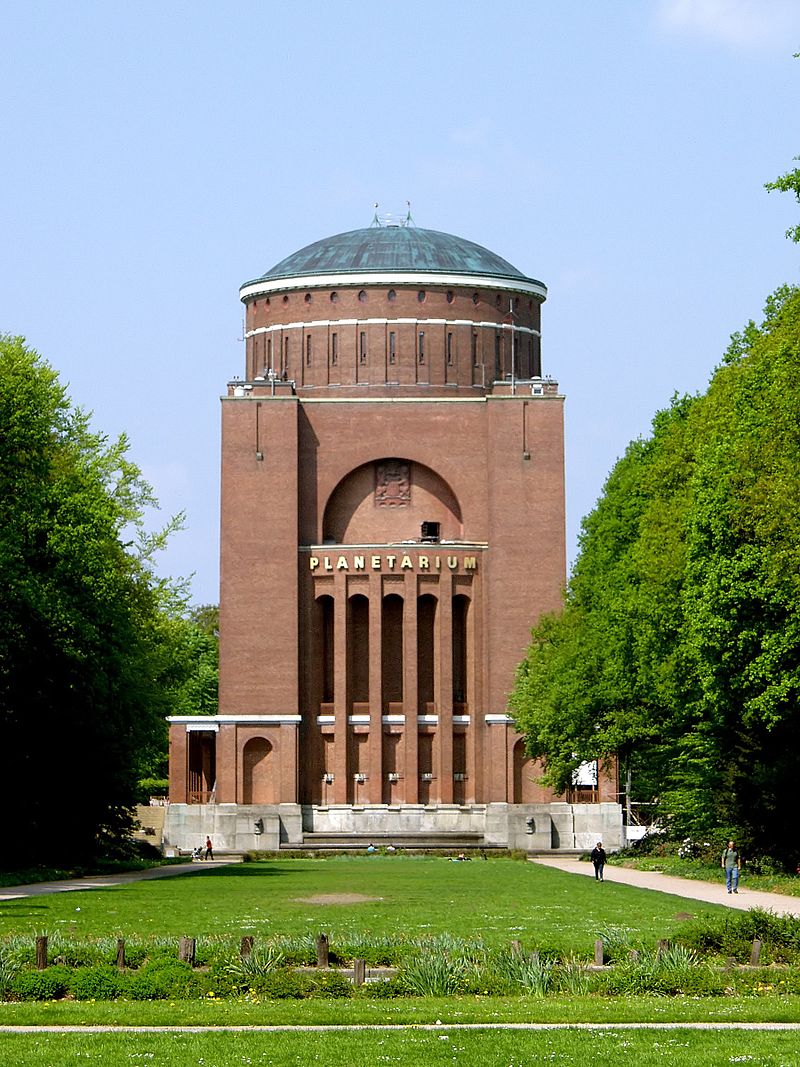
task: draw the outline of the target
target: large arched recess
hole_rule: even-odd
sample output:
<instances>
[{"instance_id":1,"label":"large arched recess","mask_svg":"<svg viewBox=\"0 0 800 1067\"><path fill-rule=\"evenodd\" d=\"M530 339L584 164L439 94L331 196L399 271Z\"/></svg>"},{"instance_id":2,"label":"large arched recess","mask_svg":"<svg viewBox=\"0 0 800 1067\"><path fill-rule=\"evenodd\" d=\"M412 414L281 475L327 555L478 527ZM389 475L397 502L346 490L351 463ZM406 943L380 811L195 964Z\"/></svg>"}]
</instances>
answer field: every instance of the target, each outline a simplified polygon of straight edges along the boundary
<instances>
[{"instance_id":1,"label":"large arched recess","mask_svg":"<svg viewBox=\"0 0 800 1067\"><path fill-rule=\"evenodd\" d=\"M454 492L445 480L432 469L420 463L394 457L386 457L371 461L354 469L339 482L327 501L324 513L322 537L325 543L352 544L385 544L419 539L422 522L438 523L441 539L456 540L463 537L461 508Z\"/></svg>"}]
</instances>

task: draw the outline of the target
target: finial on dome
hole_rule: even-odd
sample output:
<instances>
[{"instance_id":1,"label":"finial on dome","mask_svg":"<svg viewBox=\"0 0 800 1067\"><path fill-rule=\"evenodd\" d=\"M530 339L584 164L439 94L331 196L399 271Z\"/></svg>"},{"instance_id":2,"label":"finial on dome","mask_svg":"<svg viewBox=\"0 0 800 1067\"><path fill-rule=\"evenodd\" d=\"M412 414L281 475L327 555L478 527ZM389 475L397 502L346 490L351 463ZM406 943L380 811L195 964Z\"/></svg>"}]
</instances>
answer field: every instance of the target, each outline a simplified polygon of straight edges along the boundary
<instances>
[{"instance_id":1,"label":"finial on dome","mask_svg":"<svg viewBox=\"0 0 800 1067\"><path fill-rule=\"evenodd\" d=\"M371 223L371 227L381 227L382 223L378 215L378 211L379 203L375 201L374 206L374 215Z\"/></svg>"}]
</instances>

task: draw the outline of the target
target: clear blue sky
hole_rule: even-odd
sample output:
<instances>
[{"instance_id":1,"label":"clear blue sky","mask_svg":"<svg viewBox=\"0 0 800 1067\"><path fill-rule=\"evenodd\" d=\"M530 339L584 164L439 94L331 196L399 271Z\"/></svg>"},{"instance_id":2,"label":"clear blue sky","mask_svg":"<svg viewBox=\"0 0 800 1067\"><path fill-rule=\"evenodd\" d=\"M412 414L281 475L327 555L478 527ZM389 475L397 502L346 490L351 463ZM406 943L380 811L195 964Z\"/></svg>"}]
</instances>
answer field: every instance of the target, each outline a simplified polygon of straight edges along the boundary
<instances>
[{"instance_id":1,"label":"clear blue sky","mask_svg":"<svg viewBox=\"0 0 800 1067\"><path fill-rule=\"evenodd\" d=\"M543 367L566 392L569 554L573 555L581 517L592 507L615 460L674 393L703 389L732 332L759 315L767 294L784 281L799 282L800 252L782 236L799 214L791 196L765 192L762 184L790 168L800 143L800 4L795 0L649 0L478 3L473 0L271 3L66 3L13 0L4 6L2 96L0 100L0 331L24 335L59 371L74 401L94 412L94 426L114 436L124 429L167 514L186 509L187 525L162 560L166 572L194 576L195 601L217 601L219 397L244 364L238 286L314 239L370 224L373 203L400 212L409 198L417 225L455 233L486 245L550 287L543 319Z\"/></svg>"}]
</instances>

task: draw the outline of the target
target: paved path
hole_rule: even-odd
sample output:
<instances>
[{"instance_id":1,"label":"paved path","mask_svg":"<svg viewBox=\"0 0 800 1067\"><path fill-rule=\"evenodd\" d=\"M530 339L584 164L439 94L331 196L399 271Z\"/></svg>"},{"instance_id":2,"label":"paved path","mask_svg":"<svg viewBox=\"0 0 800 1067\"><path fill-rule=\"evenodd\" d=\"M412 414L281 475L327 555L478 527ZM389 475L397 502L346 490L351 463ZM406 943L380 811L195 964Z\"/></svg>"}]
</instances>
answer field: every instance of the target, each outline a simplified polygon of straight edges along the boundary
<instances>
[{"instance_id":1,"label":"paved path","mask_svg":"<svg viewBox=\"0 0 800 1067\"><path fill-rule=\"evenodd\" d=\"M740 882L738 894L728 894L725 889L723 872L720 870L720 883L713 883L681 878L660 873L642 871L610 865L605 865L605 881L625 884L713 904L717 904L741 910L759 907L781 914L800 915L800 898L749 889L746 884L746 872L744 884ZM571 857L542 857L533 858L533 862L573 874L594 877L594 871L591 863Z\"/></svg>"},{"instance_id":2,"label":"paved path","mask_svg":"<svg viewBox=\"0 0 800 1067\"><path fill-rule=\"evenodd\" d=\"M115 874L89 876L80 878L5 887L0 887L0 902L55 893L100 889L112 886L123 885L143 880L149 880L190 873L198 874L241 861L237 858L182 863Z\"/></svg>"}]
</instances>

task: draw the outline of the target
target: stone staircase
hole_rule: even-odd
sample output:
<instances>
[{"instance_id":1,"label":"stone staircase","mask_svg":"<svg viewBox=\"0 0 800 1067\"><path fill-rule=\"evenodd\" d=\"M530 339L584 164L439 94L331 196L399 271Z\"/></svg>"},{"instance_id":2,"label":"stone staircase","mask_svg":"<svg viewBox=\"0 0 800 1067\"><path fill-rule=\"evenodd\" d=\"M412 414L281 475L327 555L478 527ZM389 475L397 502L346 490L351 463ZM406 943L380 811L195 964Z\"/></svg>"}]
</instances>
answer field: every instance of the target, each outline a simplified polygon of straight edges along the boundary
<instances>
[{"instance_id":1,"label":"stone staircase","mask_svg":"<svg viewBox=\"0 0 800 1067\"><path fill-rule=\"evenodd\" d=\"M329 851L336 850L358 852L365 852L371 843L377 850L392 845L397 849L421 851L463 851L480 849L495 850L498 846L486 845L482 833L432 832L363 835L359 834L304 832L302 846L282 844L281 849L299 849L314 851Z\"/></svg>"},{"instance_id":2,"label":"stone staircase","mask_svg":"<svg viewBox=\"0 0 800 1067\"><path fill-rule=\"evenodd\" d=\"M144 840L160 849L163 843L163 833L166 811L166 806L138 805L135 810L137 820L140 825L140 829L136 830L132 836L137 840Z\"/></svg>"}]
</instances>

